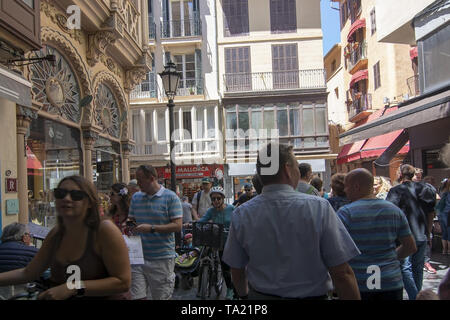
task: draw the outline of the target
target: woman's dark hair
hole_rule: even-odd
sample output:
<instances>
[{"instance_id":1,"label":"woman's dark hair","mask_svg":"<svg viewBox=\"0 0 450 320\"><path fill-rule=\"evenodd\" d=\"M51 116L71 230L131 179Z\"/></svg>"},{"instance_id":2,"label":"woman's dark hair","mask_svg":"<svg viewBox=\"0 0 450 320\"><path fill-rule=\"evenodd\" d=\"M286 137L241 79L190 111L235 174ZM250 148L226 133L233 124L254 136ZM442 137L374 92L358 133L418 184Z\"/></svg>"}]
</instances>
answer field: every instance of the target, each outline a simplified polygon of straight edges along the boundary
<instances>
[{"instance_id":1,"label":"woman's dark hair","mask_svg":"<svg viewBox=\"0 0 450 320\"><path fill-rule=\"evenodd\" d=\"M344 182L346 174L340 173L335 173L331 178L331 186L333 194L333 195L342 197L346 197L346 195L344 189Z\"/></svg>"},{"instance_id":2,"label":"woman's dark hair","mask_svg":"<svg viewBox=\"0 0 450 320\"><path fill-rule=\"evenodd\" d=\"M252 183L255 189L257 194L261 194L263 186L263 185L260 178L258 174L255 174L252 178Z\"/></svg>"},{"instance_id":3,"label":"woman's dark hair","mask_svg":"<svg viewBox=\"0 0 450 320\"><path fill-rule=\"evenodd\" d=\"M129 208L130 204L130 194L128 191L127 185L124 183L116 183L111 186L111 189L120 196L120 201L119 205L123 212L124 212L128 215ZM112 205L110 211L109 209L109 213L112 217L113 216L115 215L117 211L117 207L116 205ZM124 189L125 187L126 193L127 194L120 194L120 191Z\"/></svg>"},{"instance_id":4,"label":"woman's dark hair","mask_svg":"<svg viewBox=\"0 0 450 320\"><path fill-rule=\"evenodd\" d=\"M95 186L89 181L85 178L78 175L74 175L63 178L59 183L57 187L59 188L63 182L69 180L73 182L83 191L87 194L87 198L90 205L87 209L87 214L84 221L87 227L94 230L97 230L100 224L101 219L100 218L99 207L100 203ZM57 219L59 230L57 236L58 239L61 240L65 230L62 217L58 214Z\"/></svg>"}]
</instances>

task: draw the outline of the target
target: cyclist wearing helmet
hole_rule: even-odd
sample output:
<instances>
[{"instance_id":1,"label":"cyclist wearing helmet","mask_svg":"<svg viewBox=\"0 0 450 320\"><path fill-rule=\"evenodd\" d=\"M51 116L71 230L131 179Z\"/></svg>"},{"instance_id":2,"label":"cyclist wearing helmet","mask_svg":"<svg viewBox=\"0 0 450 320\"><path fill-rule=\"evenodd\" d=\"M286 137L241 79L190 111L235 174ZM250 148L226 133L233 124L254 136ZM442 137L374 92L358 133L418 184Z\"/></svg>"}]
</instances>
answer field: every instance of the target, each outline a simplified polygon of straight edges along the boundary
<instances>
[{"instance_id":1,"label":"cyclist wearing helmet","mask_svg":"<svg viewBox=\"0 0 450 320\"><path fill-rule=\"evenodd\" d=\"M205 214L197 222L206 222L211 221L218 224L223 224L225 230L229 230L231 219L231 215L234 209L234 205L226 204L224 201L225 196L223 188L219 186L216 186L211 189L210 194L212 204L212 208L208 209ZM234 292L233 285L231 279L231 274L230 267L222 261L223 248L222 250L219 250L219 256L221 260L221 264L223 273L227 288L227 294L226 298L230 300L234 298ZM224 233L225 237L224 243L225 243L228 232Z\"/></svg>"},{"instance_id":2,"label":"cyclist wearing helmet","mask_svg":"<svg viewBox=\"0 0 450 320\"><path fill-rule=\"evenodd\" d=\"M247 182L244 186L245 193L240 196L238 200L237 200L232 204L235 205L237 207L242 204L251 199L255 196L253 192L253 188L252 184L248 183Z\"/></svg>"}]
</instances>

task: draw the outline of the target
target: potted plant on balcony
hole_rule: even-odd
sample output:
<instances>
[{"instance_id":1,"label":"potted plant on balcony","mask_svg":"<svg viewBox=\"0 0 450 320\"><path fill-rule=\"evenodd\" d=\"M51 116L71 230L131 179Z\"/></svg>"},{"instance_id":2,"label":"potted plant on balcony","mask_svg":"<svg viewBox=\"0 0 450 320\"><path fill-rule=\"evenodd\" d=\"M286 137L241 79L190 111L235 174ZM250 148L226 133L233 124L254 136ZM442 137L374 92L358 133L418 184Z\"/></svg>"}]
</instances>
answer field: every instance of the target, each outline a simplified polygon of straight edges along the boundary
<instances>
[{"instance_id":1,"label":"potted plant on balcony","mask_svg":"<svg viewBox=\"0 0 450 320\"><path fill-rule=\"evenodd\" d=\"M195 95L195 88L194 87L190 87L188 88L190 95Z\"/></svg>"}]
</instances>

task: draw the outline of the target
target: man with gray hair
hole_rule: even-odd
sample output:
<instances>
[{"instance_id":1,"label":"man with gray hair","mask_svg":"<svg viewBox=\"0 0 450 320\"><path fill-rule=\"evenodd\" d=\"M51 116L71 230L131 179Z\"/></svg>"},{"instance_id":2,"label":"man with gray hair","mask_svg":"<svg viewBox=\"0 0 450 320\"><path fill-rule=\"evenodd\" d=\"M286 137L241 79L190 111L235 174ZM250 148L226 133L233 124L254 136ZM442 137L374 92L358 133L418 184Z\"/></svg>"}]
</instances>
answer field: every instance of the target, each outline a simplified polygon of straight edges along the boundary
<instances>
[{"instance_id":1,"label":"man with gray hair","mask_svg":"<svg viewBox=\"0 0 450 320\"><path fill-rule=\"evenodd\" d=\"M299 169L291 146L275 143L269 143L258 152L256 168L263 185L262 194L236 208L233 213L230 229L222 260L231 267L233 283L240 298L259 299L327 299L327 295L333 288L333 284L340 299L361 299L354 274L347 262L360 253L341 221L337 217L329 202L325 199L304 194L295 191L300 177Z\"/></svg>"},{"instance_id":2,"label":"man with gray hair","mask_svg":"<svg viewBox=\"0 0 450 320\"><path fill-rule=\"evenodd\" d=\"M26 267L38 251L38 249L30 245L31 241L31 234L29 233L26 225L15 222L4 227L1 238L0 251L0 272L5 272Z\"/></svg>"}]
</instances>

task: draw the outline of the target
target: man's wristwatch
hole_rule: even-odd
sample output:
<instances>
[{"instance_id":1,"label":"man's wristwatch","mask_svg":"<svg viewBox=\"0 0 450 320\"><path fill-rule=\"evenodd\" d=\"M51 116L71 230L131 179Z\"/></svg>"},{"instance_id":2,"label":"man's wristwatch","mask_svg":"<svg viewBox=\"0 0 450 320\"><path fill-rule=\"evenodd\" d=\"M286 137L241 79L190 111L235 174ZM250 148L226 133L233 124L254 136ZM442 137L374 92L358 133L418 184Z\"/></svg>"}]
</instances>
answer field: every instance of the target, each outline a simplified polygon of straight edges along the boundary
<instances>
[{"instance_id":1,"label":"man's wristwatch","mask_svg":"<svg viewBox=\"0 0 450 320\"><path fill-rule=\"evenodd\" d=\"M155 228L154 225L151 225L151 229L150 232L153 233L155 232Z\"/></svg>"}]
</instances>

